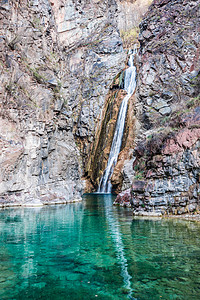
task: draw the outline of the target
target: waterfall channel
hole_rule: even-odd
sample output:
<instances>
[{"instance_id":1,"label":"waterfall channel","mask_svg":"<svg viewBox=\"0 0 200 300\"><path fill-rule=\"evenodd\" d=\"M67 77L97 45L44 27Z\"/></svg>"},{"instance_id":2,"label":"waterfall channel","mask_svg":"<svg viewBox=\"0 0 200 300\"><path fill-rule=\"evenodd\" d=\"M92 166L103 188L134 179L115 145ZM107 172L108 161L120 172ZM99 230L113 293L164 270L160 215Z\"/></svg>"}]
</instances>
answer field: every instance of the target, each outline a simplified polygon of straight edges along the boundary
<instances>
[{"instance_id":1,"label":"waterfall channel","mask_svg":"<svg viewBox=\"0 0 200 300\"><path fill-rule=\"evenodd\" d=\"M135 90L136 86L136 68L134 65L134 58L137 51L136 44L134 48L134 49L129 52L130 56L128 64L130 66L125 71L124 88L127 93L127 94L122 101L119 111L115 130L113 139L109 156L106 169L105 169L98 188L98 193L111 193L112 186L111 181L111 177L114 170L115 165L116 165L121 146L122 142L123 135L125 123L128 101L133 94Z\"/></svg>"}]
</instances>

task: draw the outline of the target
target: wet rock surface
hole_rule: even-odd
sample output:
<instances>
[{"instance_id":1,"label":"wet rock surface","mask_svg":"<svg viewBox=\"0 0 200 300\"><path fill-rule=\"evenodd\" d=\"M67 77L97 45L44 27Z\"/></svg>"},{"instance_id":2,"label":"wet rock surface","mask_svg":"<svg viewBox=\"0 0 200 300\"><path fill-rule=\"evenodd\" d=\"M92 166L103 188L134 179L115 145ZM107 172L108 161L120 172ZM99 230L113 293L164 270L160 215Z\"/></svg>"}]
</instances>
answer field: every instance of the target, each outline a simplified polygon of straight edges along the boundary
<instances>
[{"instance_id":1,"label":"wet rock surface","mask_svg":"<svg viewBox=\"0 0 200 300\"><path fill-rule=\"evenodd\" d=\"M18 204L22 205L28 201L36 205L40 202L44 204L80 200L83 189L81 178L85 162L90 151L90 145L94 138L96 125L100 118L105 98L113 78L124 66L124 53L121 40L116 25L116 1L99 3L92 1L27 1L18 2L12 1L2 1L0 5L1 17L0 57L1 61L0 106L0 154L0 183L1 205Z\"/></svg>"},{"instance_id":2,"label":"wet rock surface","mask_svg":"<svg viewBox=\"0 0 200 300\"><path fill-rule=\"evenodd\" d=\"M88 179L87 181L93 184L88 186L87 192L96 191L100 180L106 167L111 147L118 115L119 109L123 99L127 93L124 90L120 89L119 82L119 75L118 78L114 80L114 84L112 86L105 103L101 120L98 125L96 132L95 140L92 145L92 150L87 165L87 175ZM114 192L120 191L122 180L121 173L126 159L132 157L129 153L129 149L134 138L134 128L135 117L133 114L133 105L130 101L127 111L126 121L123 138L120 154L112 176L113 193L116 185L117 190Z\"/></svg>"},{"instance_id":3,"label":"wet rock surface","mask_svg":"<svg viewBox=\"0 0 200 300\"><path fill-rule=\"evenodd\" d=\"M139 124L136 136L136 146L133 153L133 166L131 175L134 171L134 180L130 186L129 202L132 206L135 215L154 215L174 214L178 215L199 213L200 189L200 124L199 72L200 68L199 61L199 35L197 26L199 13L199 1L180 1L154 1L140 26L140 63L137 94L136 113ZM123 198L123 193L114 202L127 205L127 197L124 203Z\"/></svg>"}]
</instances>

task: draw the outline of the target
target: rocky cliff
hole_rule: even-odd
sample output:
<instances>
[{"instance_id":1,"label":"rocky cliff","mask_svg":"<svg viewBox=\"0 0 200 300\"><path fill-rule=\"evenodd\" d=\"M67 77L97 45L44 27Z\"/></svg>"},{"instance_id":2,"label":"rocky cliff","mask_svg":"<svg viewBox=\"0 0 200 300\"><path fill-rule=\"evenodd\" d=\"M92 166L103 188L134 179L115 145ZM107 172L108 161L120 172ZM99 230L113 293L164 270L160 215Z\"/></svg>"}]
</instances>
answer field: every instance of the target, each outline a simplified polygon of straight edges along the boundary
<instances>
[{"instance_id":1,"label":"rocky cliff","mask_svg":"<svg viewBox=\"0 0 200 300\"><path fill-rule=\"evenodd\" d=\"M100 121L105 98L112 81L124 66L125 57L117 26L117 5L115 0L109 1L84 0L80 1L72 0L48 0L19 1L4 0L0 2L1 35L0 40L0 67L1 71L0 98L0 148L1 152L0 161L0 180L1 206L10 205L38 205L52 203L62 203L79 200L83 190L81 178L95 133L96 125Z\"/></svg>"},{"instance_id":2,"label":"rocky cliff","mask_svg":"<svg viewBox=\"0 0 200 300\"><path fill-rule=\"evenodd\" d=\"M125 46L129 46L136 37L138 21L151 1L131 0L107 1L85 0L41 0L22 1L1 0L0 5L1 31L0 42L0 66L1 70L0 101L1 108L0 113L0 205L38 205L52 203L62 203L79 200L84 190L91 190L98 185L99 180L106 165L118 111L124 92L120 89L123 85L123 70L126 58L119 33L119 26ZM130 189L117 198L117 202L123 202L123 198L132 203L135 213L181 213L198 211L199 191L199 140L200 136L199 79L199 45L198 36L199 1L171 0L154 0L140 27L140 49L138 57L138 88L136 94L130 99L121 152L112 177L112 184L116 191ZM93 185L84 188L84 181Z\"/></svg>"},{"instance_id":3,"label":"rocky cliff","mask_svg":"<svg viewBox=\"0 0 200 300\"><path fill-rule=\"evenodd\" d=\"M135 111L139 125L137 130L131 172L128 168L130 161L125 165L123 173L125 183L129 174L134 174L134 181L129 190L118 196L116 203L132 204L135 214L161 214L170 213L177 214L198 212L200 196L200 125L199 70L199 30L198 26L200 1L171 0L155 0L140 25L140 42L138 86L136 99Z\"/></svg>"}]
</instances>

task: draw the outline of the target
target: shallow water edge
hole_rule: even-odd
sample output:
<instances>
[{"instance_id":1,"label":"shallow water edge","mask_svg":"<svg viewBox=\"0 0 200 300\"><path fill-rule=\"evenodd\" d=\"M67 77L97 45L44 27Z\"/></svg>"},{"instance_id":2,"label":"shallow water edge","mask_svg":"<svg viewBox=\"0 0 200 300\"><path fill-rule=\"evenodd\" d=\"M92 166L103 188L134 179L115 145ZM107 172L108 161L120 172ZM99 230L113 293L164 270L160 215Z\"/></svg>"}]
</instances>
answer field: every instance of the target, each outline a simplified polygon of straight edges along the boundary
<instances>
[{"instance_id":1,"label":"shallow water edge","mask_svg":"<svg viewBox=\"0 0 200 300\"><path fill-rule=\"evenodd\" d=\"M61 205L80 202L82 201L82 198L76 198L68 200L60 199L56 199L45 201L41 201L41 199L37 199L37 198L35 199L30 200L32 201L21 202L23 201L13 202L7 202L1 201L0 205L0 209L7 208L22 207L28 207L30 208L47 206L56 205Z\"/></svg>"},{"instance_id":2,"label":"shallow water edge","mask_svg":"<svg viewBox=\"0 0 200 300\"><path fill-rule=\"evenodd\" d=\"M45 201L41 201L41 199L36 199L38 198L31 199L31 201L21 202L23 201L13 202L4 202L2 198L0 200L0 209L13 208L34 208L48 206L61 205L65 205L75 203L82 202L84 198L88 195L89 195L112 196L114 200L114 195L106 193L88 193L90 194L85 194L80 198L76 198L68 200L62 199L56 199ZM133 219L149 219L147 220L156 219L183 219L181 220L200 222L200 214L190 214L174 215L170 214L164 215L160 215L149 213L147 211L146 215L133 215ZM131 208L123 208L123 209L131 211Z\"/></svg>"}]
</instances>

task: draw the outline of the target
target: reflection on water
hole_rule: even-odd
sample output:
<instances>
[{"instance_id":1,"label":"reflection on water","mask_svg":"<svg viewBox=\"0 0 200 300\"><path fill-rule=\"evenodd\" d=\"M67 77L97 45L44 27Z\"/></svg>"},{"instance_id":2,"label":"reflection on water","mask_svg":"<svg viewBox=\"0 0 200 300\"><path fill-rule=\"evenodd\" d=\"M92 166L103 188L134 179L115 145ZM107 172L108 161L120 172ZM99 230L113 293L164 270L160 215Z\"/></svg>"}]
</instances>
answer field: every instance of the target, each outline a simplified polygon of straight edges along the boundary
<instances>
[{"instance_id":1,"label":"reflection on water","mask_svg":"<svg viewBox=\"0 0 200 300\"><path fill-rule=\"evenodd\" d=\"M112 206L113 197L109 195L86 195L83 203L70 204L63 206L46 207L42 208L8 209L0 211L0 299L68 299L72 300L83 299L167 299L199 299L200 276L199 272L200 260L200 244L199 239L200 225L195 223L177 220L163 220L159 219L151 220L132 219L131 211Z\"/></svg>"},{"instance_id":2,"label":"reflection on water","mask_svg":"<svg viewBox=\"0 0 200 300\"><path fill-rule=\"evenodd\" d=\"M113 203L111 195L107 195L106 200L106 205L107 203L105 210L107 221L109 225L110 233L112 237L113 241L115 245L115 250L117 254L117 258L121 267L121 274L123 278L125 288L126 288L129 295L132 296L131 279L132 277L129 275L128 270L128 265L127 260L125 256L124 247L122 239L122 235L120 231L120 225L117 217L115 213L114 215L112 204Z\"/></svg>"}]
</instances>

